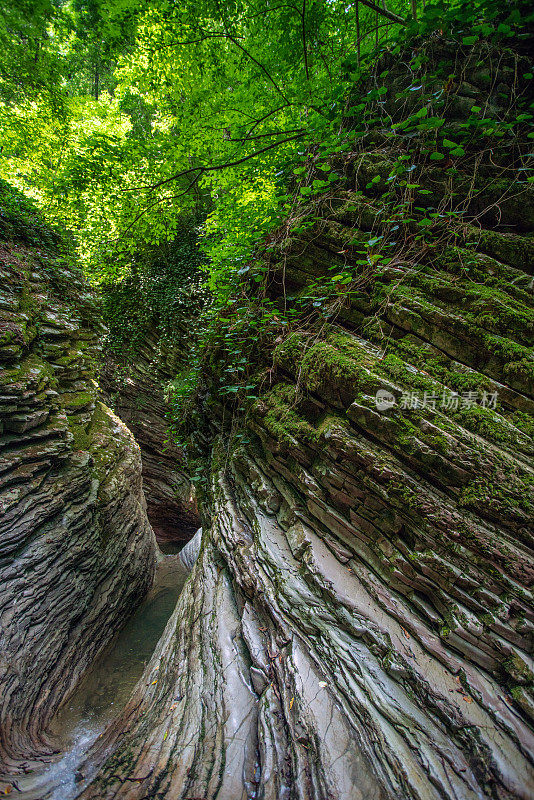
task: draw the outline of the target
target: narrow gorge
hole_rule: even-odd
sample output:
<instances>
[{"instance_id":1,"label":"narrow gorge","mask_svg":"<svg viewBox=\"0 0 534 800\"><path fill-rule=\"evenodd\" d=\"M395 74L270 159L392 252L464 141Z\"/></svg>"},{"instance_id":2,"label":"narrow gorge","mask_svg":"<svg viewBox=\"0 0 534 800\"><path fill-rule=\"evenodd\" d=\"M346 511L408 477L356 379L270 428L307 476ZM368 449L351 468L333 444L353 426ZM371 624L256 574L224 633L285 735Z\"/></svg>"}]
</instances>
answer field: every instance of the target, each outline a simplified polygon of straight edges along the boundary
<instances>
[{"instance_id":1,"label":"narrow gorge","mask_svg":"<svg viewBox=\"0 0 534 800\"><path fill-rule=\"evenodd\" d=\"M2 180L0 228L0 793L25 800L528 800L534 797L533 533L534 505L534 186L531 180L532 116L523 109L532 102L531 17L504 41L435 27L375 53L364 71L361 52L342 63L347 74L335 136L349 146L304 146L281 179L292 200L254 240L253 256L241 260L218 297L215 279L201 286L202 264L170 287L170 312L164 263L111 280L87 280L67 232L58 233L29 200ZM144 636L155 639L132 672L138 681L116 704L94 736L69 744L58 734L92 669L124 648L128 631ZM68 765L68 780L53 780L58 764ZM127 660L117 660L118 684L128 671ZM123 307L124 285L140 293ZM487 144L492 119L503 133ZM222 179L211 198L230 191ZM185 245L175 260L185 270Z\"/></svg>"}]
</instances>

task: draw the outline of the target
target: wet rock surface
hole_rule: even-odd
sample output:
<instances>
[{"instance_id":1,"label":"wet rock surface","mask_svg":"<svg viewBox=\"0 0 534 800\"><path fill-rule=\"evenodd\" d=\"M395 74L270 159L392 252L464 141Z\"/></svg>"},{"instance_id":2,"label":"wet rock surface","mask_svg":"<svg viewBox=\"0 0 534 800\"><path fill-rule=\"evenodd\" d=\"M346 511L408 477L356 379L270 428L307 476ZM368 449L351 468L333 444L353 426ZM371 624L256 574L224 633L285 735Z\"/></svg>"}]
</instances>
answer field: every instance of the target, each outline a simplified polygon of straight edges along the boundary
<instances>
[{"instance_id":1,"label":"wet rock surface","mask_svg":"<svg viewBox=\"0 0 534 800\"><path fill-rule=\"evenodd\" d=\"M0 571L0 773L26 770L31 760L49 755L56 748L47 731L54 713L98 654L151 586L155 567L155 540L148 521L142 492L140 450L124 423L96 398L94 367L101 331L99 310L72 258L54 236L6 227L0 243Z\"/></svg>"}]
</instances>

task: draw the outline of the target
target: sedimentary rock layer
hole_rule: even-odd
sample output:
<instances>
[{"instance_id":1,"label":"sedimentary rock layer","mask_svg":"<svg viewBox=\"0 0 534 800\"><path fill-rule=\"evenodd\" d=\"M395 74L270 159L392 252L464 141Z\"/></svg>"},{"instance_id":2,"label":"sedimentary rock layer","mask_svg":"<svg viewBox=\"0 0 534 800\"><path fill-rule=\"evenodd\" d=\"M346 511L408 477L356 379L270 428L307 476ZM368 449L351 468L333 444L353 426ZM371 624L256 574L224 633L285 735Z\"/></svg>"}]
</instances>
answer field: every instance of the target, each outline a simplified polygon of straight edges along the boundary
<instances>
[{"instance_id":1,"label":"sedimentary rock layer","mask_svg":"<svg viewBox=\"0 0 534 800\"><path fill-rule=\"evenodd\" d=\"M241 411L240 439L234 441L222 421L240 413L238 405L224 408L218 389L231 365L223 345L209 360L199 406L206 424L190 432L197 452L203 451L211 485L206 494L201 554L156 653L127 708L94 749L84 767L80 796L88 800L171 798L355 800L368 797L464 800L530 798L534 795L533 681L532 380L532 193L525 184L502 189L503 163L468 158L446 179L430 160L415 163L409 180L424 190L418 208L457 209L454 226L442 222L437 246L421 247L415 220L396 223L394 201L382 199L400 153L412 146L413 135L396 139L379 132L335 164L345 182L316 205L294 209L292 232L272 237L266 287L273 301L308 303L310 322L275 341L255 367L264 370L257 400ZM477 100L484 105L488 75L492 104L514 80L514 54L495 60L500 77L476 67L486 52L473 51L471 65L457 61L458 46L436 42L436 59L450 57L455 80L434 88L452 128ZM348 269L352 288L327 319L312 309L324 302L330 277ZM386 264L365 257L381 238L404 244Z\"/></svg>"},{"instance_id":2,"label":"sedimentary rock layer","mask_svg":"<svg viewBox=\"0 0 534 800\"><path fill-rule=\"evenodd\" d=\"M0 509L0 746L1 772L19 769L21 760L41 756L54 750L46 731L54 712L152 583L155 564L155 540L148 521L142 490L140 451L127 427L105 406L96 400L94 365L101 325L98 308L81 275L55 238L36 223L34 227L4 217L0 247Z\"/></svg>"},{"instance_id":3,"label":"sedimentary rock layer","mask_svg":"<svg viewBox=\"0 0 534 800\"><path fill-rule=\"evenodd\" d=\"M122 420L128 425L141 449L143 484L149 518L157 539L161 542L170 541L187 542L199 526L199 519L191 483L188 479L182 451L174 444L168 430L167 421L167 407L164 397L165 387L176 374L184 359L184 354L165 345L158 335L157 330L148 331L144 340L127 358L107 357L103 361L99 381L106 397Z\"/></svg>"},{"instance_id":4,"label":"sedimentary rock layer","mask_svg":"<svg viewBox=\"0 0 534 800\"><path fill-rule=\"evenodd\" d=\"M213 797L222 798L356 798L411 797L432 798L531 797L532 784L532 730L482 660L486 657L482 626L456 627L454 637L444 636L435 623L442 607L472 609L474 602L460 586L445 587L443 576L426 564L412 570L403 538L385 534L383 502L369 486L381 484L377 473L356 454L341 463L333 430L329 430L314 460L315 468L329 466L332 482L347 482L359 472L362 481L358 516L368 524L350 523L339 509L335 491L324 502L285 480L279 467L244 459L232 476L239 488L235 497L223 482L217 489L217 524L207 533L201 556L151 664L124 713L108 731L85 769L84 777L91 779L81 798ZM410 572L420 590L406 589L405 579L386 580L379 565L382 560ZM301 485L309 487L317 472L300 465ZM104 764L94 778L92 768L104 758ZM509 648L500 626L499 644ZM477 570L463 567L473 582Z\"/></svg>"}]
</instances>

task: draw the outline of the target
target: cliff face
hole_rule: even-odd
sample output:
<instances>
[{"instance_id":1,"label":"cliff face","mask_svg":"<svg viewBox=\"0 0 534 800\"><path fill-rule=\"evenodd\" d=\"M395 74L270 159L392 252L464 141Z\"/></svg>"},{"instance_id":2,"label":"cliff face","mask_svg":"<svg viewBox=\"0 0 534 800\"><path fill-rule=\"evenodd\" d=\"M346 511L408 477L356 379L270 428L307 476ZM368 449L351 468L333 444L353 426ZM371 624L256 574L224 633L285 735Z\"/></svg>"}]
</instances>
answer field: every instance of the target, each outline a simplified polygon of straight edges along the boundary
<instances>
[{"instance_id":1,"label":"cliff face","mask_svg":"<svg viewBox=\"0 0 534 800\"><path fill-rule=\"evenodd\" d=\"M0 247L0 416L0 697L0 756L3 772L17 769L21 761L53 751L46 728L61 702L151 584L155 565L155 540L147 519L142 490L139 449L128 429L107 407L97 401L94 369L101 323L93 296L55 238L34 219L22 222L3 210Z\"/></svg>"},{"instance_id":2,"label":"cliff face","mask_svg":"<svg viewBox=\"0 0 534 800\"><path fill-rule=\"evenodd\" d=\"M148 331L142 344L136 347L134 356L119 360L107 357L102 364L99 380L100 385L119 417L128 425L141 449L143 486L147 504L147 513L157 540L162 543L169 541L186 543L198 528L200 523L193 489L189 480L182 450L173 442L167 426L168 405L164 396L165 387L183 364L184 354L165 345L161 340L156 330Z\"/></svg>"},{"instance_id":3,"label":"cliff face","mask_svg":"<svg viewBox=\"0 0 534 800\"><path fill-rule=\"evenodd\" d=\"M362 259L361 244L396 231L379 194L406 143L378 134L343 159L344 185L313 209L314 224L273 244L269 258L267 288L274 301L289 296L320 303L322 277L352 269L354 290L339 301L335 321L304 325L272 344L258 398L241 419L239 442L230 439L218 385L227 365L223 347L211 356L199 405L205 426L191 433L212 477L204 505L203 544L197 564L155 654L128 707L96 745L82 771L86 784L79 796L87 800L202 797L232 800L251 798L405 798L457 800L531 798L534 790L532 631L532 374L532 195L524 184L502 192L502 163L460 166L452 179L427 160L409 179L424 190L413 220L395 225L408 248L385 264ZM460 62L443 114L453 126L493 86L506 86L514 69L502 58L496 76ZM439 244L415 255L416 220L433 207L444 210L453 196L460 197L460 210L442 224Z\"/></svg>"}]
</instances>

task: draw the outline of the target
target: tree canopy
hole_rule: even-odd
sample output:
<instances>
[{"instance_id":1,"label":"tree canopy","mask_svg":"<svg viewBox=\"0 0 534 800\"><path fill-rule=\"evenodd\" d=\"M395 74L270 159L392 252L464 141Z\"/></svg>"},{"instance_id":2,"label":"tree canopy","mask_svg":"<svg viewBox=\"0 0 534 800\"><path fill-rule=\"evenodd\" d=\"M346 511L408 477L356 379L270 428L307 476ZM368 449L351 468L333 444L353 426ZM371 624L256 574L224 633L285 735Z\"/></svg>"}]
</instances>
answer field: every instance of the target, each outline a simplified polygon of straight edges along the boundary
<instances>
[{"instance_id":1,"label":"tree canopy","mask_svg":"<svg viewBox=\"0 0 534 800\"><path fill-rule=\"evenodd\" d=\"M365 61L408 31L477 24L491 34L503 9L493 0L469 3L459 0L424 3L419 0L357 0L349 3L338 0L230 0L151 0L141 3L136 0L14 0L2 3L0 30L0 130L3 144L0 175L34 198L50 220L72 231L88 271L97 278L125 273L142 253L173 239L187 217L206 219L202 234L213 264L213 280L229 271L238 271L256 243L289 211L288 183L305 153L318 146L325 157L344 145L340 135L350 90L365 68Z\"/></svg>"}]
</instances>

